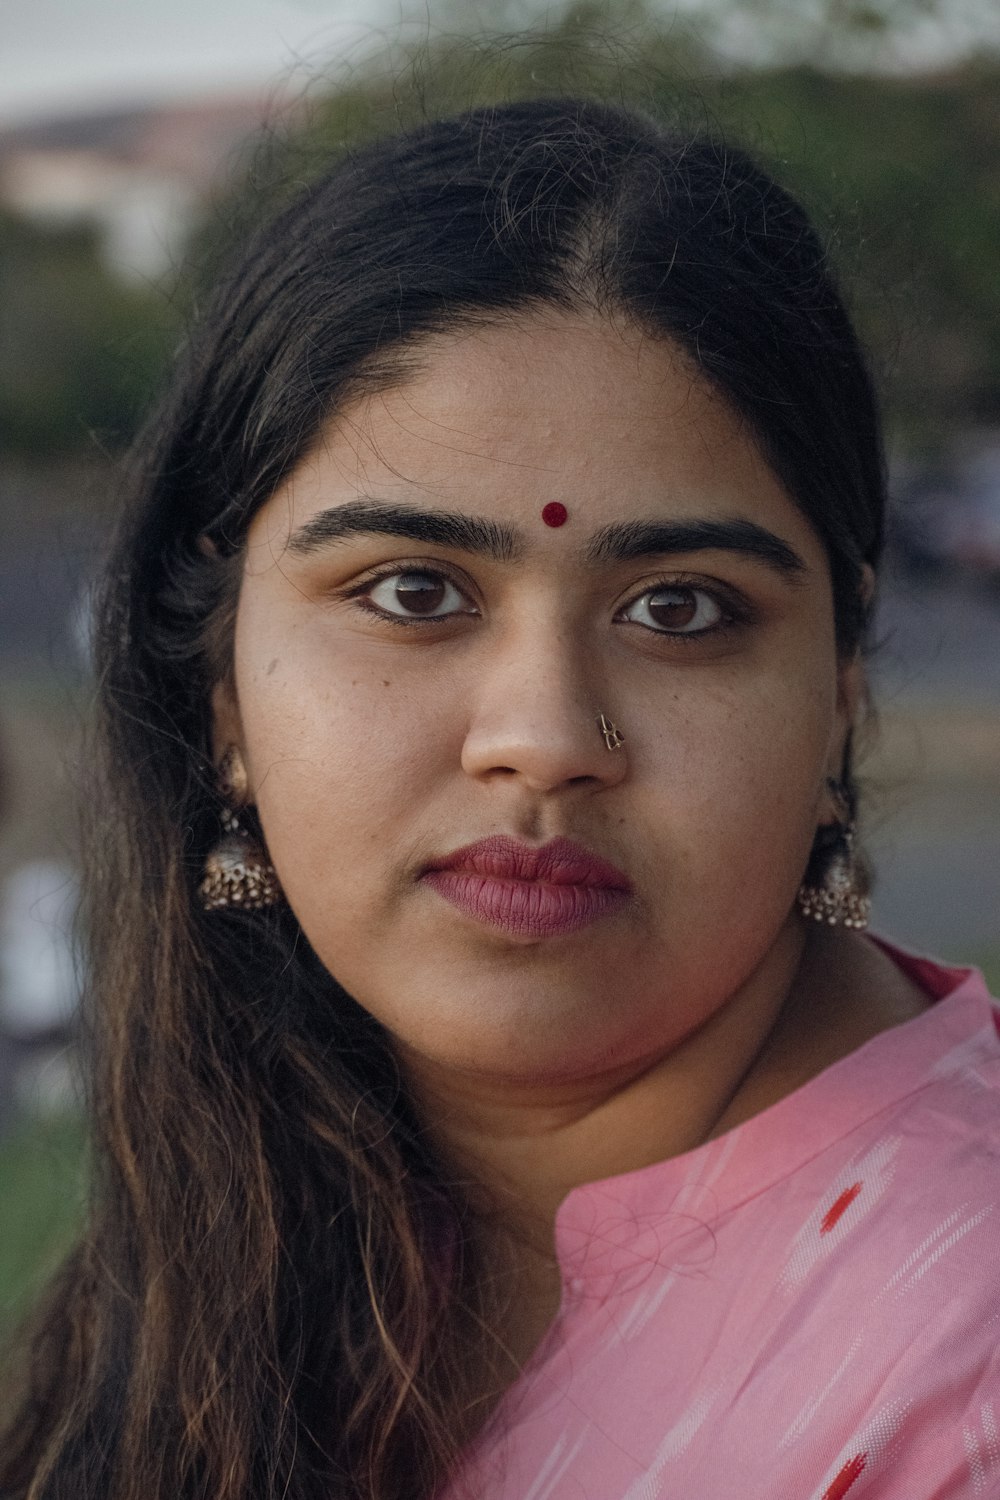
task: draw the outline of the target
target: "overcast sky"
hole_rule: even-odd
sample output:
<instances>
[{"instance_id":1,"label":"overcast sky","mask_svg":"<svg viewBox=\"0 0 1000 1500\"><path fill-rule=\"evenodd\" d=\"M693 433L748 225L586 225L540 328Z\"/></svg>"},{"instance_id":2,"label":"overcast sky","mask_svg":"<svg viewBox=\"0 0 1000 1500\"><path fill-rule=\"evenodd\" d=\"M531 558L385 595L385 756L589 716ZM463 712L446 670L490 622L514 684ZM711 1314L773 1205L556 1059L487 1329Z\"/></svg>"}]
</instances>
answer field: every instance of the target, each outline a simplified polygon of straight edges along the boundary
<instances>
[{"instance_id":1,"label":"overcast sky","mask_svg":"<svg viewBox=\"0 0 1000 1500\"><path fill-rule=\"evenodd\" d=\"M350 52L399 16L399 0L208 0L0 0L0 120L22 119L147 98L275 81L300 69L314 75L330 57Z\"/></svg>"},{"instance_id":2,"label":"overcast sky","mask_svg":"<svg viewBox=\"0 0 1000 1500\"><path fill-rule=\"evenodd\" d=\"M449 0L0 0L0 122L149 99L199 94L205 90L315 77L332 58L342 58L377 43L380 27L397 28L401 15L421 17L432 32ZM936 19L915 26L898 55L909 67L939 63L959 54L975 39L1000 47L1000 0L941 0ZM787 0L785 7L771 6L773 27L761 27L759 11L732 0L727 38L731 55L760 61L789 36L791 16L807 25L818 0ZM452 14L471 9L487 20L505 8L508 19L520 11L537 22L557 7L546 0L477 0L451 0ZM726 0L660 0L664 11L696 13L703 7L727 14Z\"/></svg>"}]
</instances>

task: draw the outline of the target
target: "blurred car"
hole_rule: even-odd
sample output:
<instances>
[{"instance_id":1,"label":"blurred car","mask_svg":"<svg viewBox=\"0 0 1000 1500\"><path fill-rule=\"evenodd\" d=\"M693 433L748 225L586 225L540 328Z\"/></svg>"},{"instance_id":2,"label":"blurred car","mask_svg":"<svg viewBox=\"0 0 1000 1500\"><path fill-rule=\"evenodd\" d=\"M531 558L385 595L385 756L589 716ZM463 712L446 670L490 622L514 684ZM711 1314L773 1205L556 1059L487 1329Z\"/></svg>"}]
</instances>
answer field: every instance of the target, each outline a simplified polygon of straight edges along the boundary
<instances>
[{"instance_id":1,"label":"blurred car","mask_svg":"<svg viewBox=\"0 0 1000 1500\"><path fill-rule=\"evenodd\" d=\"M73 950L72 933L78 896L76 875L69 866L57 860L35 859L18 866L0 887L0 1034L26 1042L58 1040L72 1035L79 997L79 979Z\"/></svg>"},{"instance_id":2,"label":"blurred car","mask_svg":"<svg viewBox=\"0 0 1000 1500\"><path fill-rule=\"evenodd\" d=\"M913 472L896 482L890 521L888 542L890 559L905 573L915 577L964 576L1000 590L1000 441L982 445L951 462Z\"/></svg>"}]
</instances>

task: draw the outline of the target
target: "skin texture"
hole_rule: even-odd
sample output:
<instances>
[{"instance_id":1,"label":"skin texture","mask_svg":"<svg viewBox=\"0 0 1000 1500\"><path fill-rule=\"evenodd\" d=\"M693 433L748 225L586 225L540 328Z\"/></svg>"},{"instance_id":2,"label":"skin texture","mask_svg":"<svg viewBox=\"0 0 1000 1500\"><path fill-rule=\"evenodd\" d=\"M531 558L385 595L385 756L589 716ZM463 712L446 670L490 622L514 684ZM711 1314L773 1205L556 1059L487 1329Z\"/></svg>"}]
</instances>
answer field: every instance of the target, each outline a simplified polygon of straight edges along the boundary
<instances>
[{"instance_id":1,"label":"skin texture","mask_svg":"<svg viewBox=\"0 0 1000 1500\"><path fill-rule=\"evenodd\" d=\"M551 314L427 341L405 383L342 411L307 460L252 521L237 617L233 677L214 695L216 749L241 748L272 859L307 937L335 977L390 1030L416 1099L444 1151L482 1180L537 1254L518 1271L527 1290L511 1346L529 1348L552 1310L551 1223L557 1203L574 1184L640 1166L687 1149L754 1112L921 1003L867 939L808 931L793 904L818 824L835 817L823 779L837 775L863 683L859 663L838 660L825 550L736 419L671 347L596 318ZM562 937L509 937L456 910L419 878L430 859L497 832L537 845L563 834L615 863L632 881L632 899L609 916ZM523 533L523 555L505 562L399 537L365 535L297 552L288 538L321 511L362 497L503 521ZM802 559L796 575L720 548L595 566L584 557L589 537L611 520L750 520L774 533ZM444 575L448 618L403 627L366 611L349 592L384 566ZM653 629L641 601L666 583L707 592L680 596L696 623L734 619L731 627L686 638ZM609 754L595 720L603 711L625 732L625 750ZM556 531L540 521L544 505L565 503L570 519ZM367 598L398 610L393 585L383 581Z\"/></svg>"}]
</instances>

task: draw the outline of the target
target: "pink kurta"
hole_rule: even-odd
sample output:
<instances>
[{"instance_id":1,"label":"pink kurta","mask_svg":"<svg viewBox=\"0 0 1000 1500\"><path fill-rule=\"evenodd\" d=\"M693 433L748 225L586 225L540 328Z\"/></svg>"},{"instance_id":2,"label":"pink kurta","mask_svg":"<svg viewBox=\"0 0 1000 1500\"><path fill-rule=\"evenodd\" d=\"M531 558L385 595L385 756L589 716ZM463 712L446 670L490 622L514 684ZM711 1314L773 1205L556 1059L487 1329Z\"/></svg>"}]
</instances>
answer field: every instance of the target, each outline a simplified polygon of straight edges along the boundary
<instances>
[{"instance_id":1,"label":"pink kurta","mask_svg":"<svg viewBox=\"0 0 1000 1500\"><path fill-rule=\"evenodd\" d=\"M879 1036L758 1116L687 1155L575 1190L562 1204L556 1225L564 1295L558 1320L477 1445L445 1500L672 1500L1000 1500L1000 1046L997 1009L977 971L950 969L887 950L937 1001L922 1016Z\"/></svg>"}]
</instances>

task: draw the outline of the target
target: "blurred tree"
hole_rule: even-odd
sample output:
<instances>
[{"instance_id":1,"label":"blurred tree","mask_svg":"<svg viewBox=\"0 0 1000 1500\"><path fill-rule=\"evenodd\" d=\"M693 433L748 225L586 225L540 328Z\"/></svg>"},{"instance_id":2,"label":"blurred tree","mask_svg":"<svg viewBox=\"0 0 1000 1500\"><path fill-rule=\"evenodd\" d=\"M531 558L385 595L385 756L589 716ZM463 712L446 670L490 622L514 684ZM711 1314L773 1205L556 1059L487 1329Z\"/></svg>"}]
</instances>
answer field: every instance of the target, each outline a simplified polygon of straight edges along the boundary
<instances>
[{"instance_id":1,"label":"blurred tree","mask_svg":"<svg viewBox=\"0 0 1000 1500\"><path fill-rule=\"evenodd\" d=\"M628 101L688 128L722 130L747 143L805 200L827 236L886 388L890 419L916 442L969 422L995 422L1000 411L1000 280L995 269L1000 219L1000 61L994 53L945 72L887 76L815 65L742 66L721 48L734 17L772 37L755 51L794 55L808 26L815 58L825 64L868 39L897 36L977 4L978 0L697 0L683 13L649 0L570 0L539 25L534 0L441 0L434 24L395 28L380 53L313 82L306 123L275 130L255 149L248 177L208 210L174 294L124 285L102 264L93 235L85 230L54 232L0 216L0 437L7 451L54 455L97 442L116 449L129 438L166 361L182 314L260 219L342 150L382 132L472 105L545 93L578 92ZM502 34L474 29L477 24L511 28Z\"/></svg>"},{"instance_id":2,"label":"blurred tree","mask_svg":"<svg viewBox=\"0 0 1000 1500\"><path fill-rule=\"evenodd\" d=\"M53 458L94 446L115 449L130 437L163 369L175 314L167 298L152 289L123 284L106 266L101 257L96 232L84 225L54 230L0 211L0 443L7 454Z\"/></svg>"},{"instance_id":3,"label":"blurred tree","mask_svg":"<svg viewBox=\"0 0 1000 1500\"><path fill-rule=\"evenodd\" d=\"M890 419L912 442L932 442L957 424L996 421L1000 408L1000 277L996 275L997 231L1000 226L1000 61L987 56L945 73L887 76L830 73L812 65L742 68L721 65L710 24L697 31L640 0L574 0L548 26L506 35L445 32L388 47L380 57L336 78L313 99L307 126L266 143L243 190L206 226L198 260L214 269L220 245L242 238L260 214L321 169L333 154L376 134L470 105L549 92L577 91L631 102L686 127L723 131L748 144L806 202L828 239L854 311L884 382ZM814 23L839 34L898 29L940 13L940 0L816 0L807 8ZM743 13L778 20L800 9L789 0L744 0ZM511 19L524 10L523 0L509 0L498 14ZM708 0L701 19L735 9Z\"/></svg>"},{"instance_id":4,"label":"blurred tree","mask_svg":"<svg viewBox=\"0 0 1000 1500\"><path fill-rule=\"evenodd\" d=\"M1000 411L1000 280L995 271L1000 224L1000 65L985 60L936 76L882 78L833 76L806 67L735 75L716 84L712 96L719 118L773 162L783 180L803 197L827 233L857 317L883 375L891 416L914 439L961 423L996 422Z\"/></svg>"}]
</instances>

